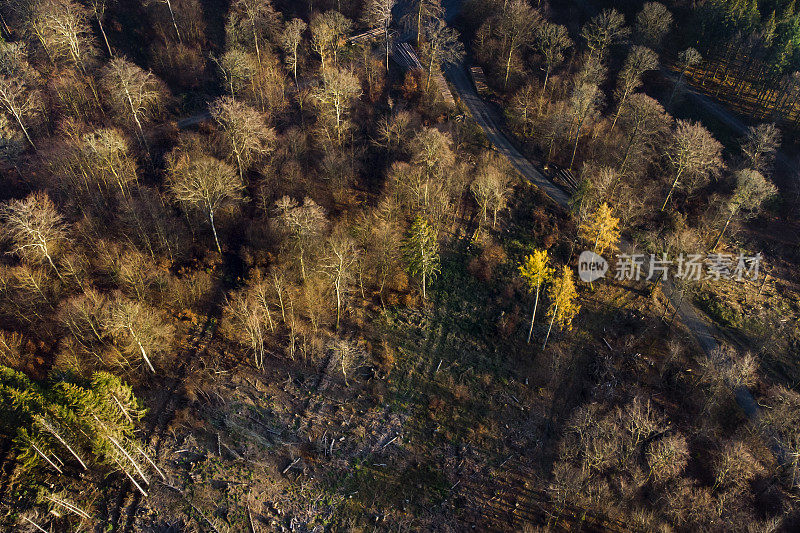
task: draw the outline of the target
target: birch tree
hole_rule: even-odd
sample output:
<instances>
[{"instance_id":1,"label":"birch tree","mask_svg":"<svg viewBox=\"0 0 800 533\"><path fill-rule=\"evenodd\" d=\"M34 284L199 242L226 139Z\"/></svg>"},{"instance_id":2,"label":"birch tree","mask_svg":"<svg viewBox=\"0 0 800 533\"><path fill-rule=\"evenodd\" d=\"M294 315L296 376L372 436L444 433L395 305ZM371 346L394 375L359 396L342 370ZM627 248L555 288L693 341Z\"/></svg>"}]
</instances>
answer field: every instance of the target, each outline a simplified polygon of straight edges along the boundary
<instances>
[{"instance_id":1,"label":"birch tree","mask_svg":"<svg viewBox=\"0 0 800 533\"><path fill-rule=\"evenodd\" d=\"M103 73L102 83L108 95L110 103L115 110L128 119L136 132L143 148L147 149L146 137L144 131L144 125L156 116L166 101L166 92L161 81L148 71L144 71L133 63L119 57L115 57L110 60Z\"/></svg>"},{"instance_id":2,"label":"birch tree","mask_svg":"<svg viewBox=\"0 0 800 533\"><path fill-rule=\"evenodd\" d=\"M684 120L678 120L667 147L665 154L673 173L672 181L664 202L661 207L662 212L666 207L675 190L682 190L691 193L708 180L710 176L715 174L723 168L722 151L722 145L701 124Z\"/></svg>"},{"instance_id":3,"label":"birch tree","mask_svg":"<svg viewBox=\"0 0 800 533\"><path fill-rule=\"evenodd\" d=\"M463 58L464 54L464 50L458 32L448 26L446 22L439 18L432 18L425 26L426 41L423 47L428 60L428 70L425 90L428 91L433 72L435 66L443 68L449 65L455 64Z\"/></svg>"},{"instance_id":4,"label":"birch tree","mask_svg":"<svg viewBox=\"0 0 800 533\"><path fill-rule=\"evenodd\" d=\"M419 279L422 289L423 300L427 298L427 287L430 280L434 279L440 270L439 245L433 226L421 216L417 216L410 229L407 239L403 242L402 249L411 275Z\"/></svg>"},{"instance_id":5,"label":"birch tree","mask_svg":"<svg viewBox=\"0 0 800 533\"><path fill-rule=\"evenodd\" d=\"M67 238L67 226L64 219L45 192L36 192L21 200L10 200L0 206L0 219L5 237L11 241L13 252L23 258L35 262L47 262L60 278L60 274L53 259L54 255Z\"/></svg>"},{"instance_id":6,"label":"birch tree","mask_svg":"<svg viewBox=\"0 0 800 533\"><path fill-rule=\"evenodd\" d=\"M296 248L301 270L302 279L306 280L306 256L327 224L326 214L323 208L310 198L306 197L302 205L288 196L284 196L275 203L276 217L280 225L288 235L292 246Z\"/></svg>"},{"instance_id":7,"label":"birch tree","mask_svg":"<svg viewBox=\"0 0 800 533\"><path fill-rule=\"evenodd\" d=\"M151 372L156 373L153 361L157 356L169 353L174 335L174 330L161 316L156 310L140 302L129 299L119 295L111 305L108 320L106 327L111 333L122 353L129 357L141 357Z\"/></svg>"},{"instance_id":8,"label":"birch tree","mask_svg":"<svg viewBox=\"0 0 800 533\"><path fill-rule=\"evenodd\" d=\"M239 201L244 187L241 179L237 174L234 168L224 162L209 156L173 153L169 159L168 177L169 187L175 199L188 210L198 210L204 213L208 218L218 253L223 253L217 231L215 217L217 213L226 207Z\"/></svg>"},{"instance_id":9,"label":"birch tree","mask_svg":"<svg viewBox=\"0 0 800 533\"><path fill-rule=\"evenodd\" d=\"M530 45L534 38L534 34L538 26L542 24L540 13L532 8L526 0L514 0L505 4L499 20L500 30L505 39L505 62L504 89L507 88L513 57L518 51Z\"/></svg>"},{"instance_id":10,"label":"birch tree","mask_svg":"<svg viewBox=\"0 0 800 533\"><path fill-rule=\"evenodd\" d=\"M113 4L116 0L89 0L89 5L94 15L95 20L97 20L99 28L108 52L109 57L114 57L114 55L105 30L104 21L106 15L106 11L109 6Z\"/></svg>"},{"instance_id":11,"label":"birch tree","mask_svg":"<svg viewBox=\"0 0 800 533\"><path fill-rule=\"evenodd\" d=\"M551 280L554 270L549 265L549 256L547 250L534 250L533 253L526 256L523 262L519 267L519 271L527 286L529 292L535 292L535 299L527 342L529 345L531 340L538 304L541 289L544 284Z\"/></svg>"},{"instance_id":12,"label":"birch tree","mask_svg":"<svg viewBox=\"0 0 800 533\"><path fill-rule=\"evenodd\" d=\"M625 20L623 15L614 9L604 9L583 26L581 30L581 35L586 41L588 49L591 55L598 58L602 58L610 46L629 36L630 31L625 25Z\"/></svg>"},{"instance_id":13,"label":"birch tree","mask_svg":"<svg viewBox=\"0 0 800 533\"><path fill-rule=\"evenodd\" d=\"M385 63L387 74L389 70L389 61L391 42L390 29L393 17L392 12L398 0L369 0L366 6L364 16L365 21L369 27L382 29L384 42L385 54Z\"/></svg>"},{"instance_id":14,"label":"birch tree","mask_svg":"<svg viewBox=\"0 0 800 533\"><path fill-rule=\"evenodd\" d=\"M580 138L586 123L590 120L598 113L602 100L602 93L597 85L590 83L584 83L575 87L572 92L568 105L570 114L572 118L573 143L572 155L570 160L569 169L571 170L574 163Z\"/></svg>"},{"instance_id":15,"label":"birch tree","mask_svg":"<svg viewBox=\"0 0 800 533\"><path fill-rule=\"evenodd\" d=\"M712 249L716 248L732 220L738 216L751 217L758 213L765 201L777 195L777 188L758 171L751 169L746 169L736 172L736 185L732 195L724 208L728 213L725 223L712 245Z\"/></svg>"},{"instance_id":16,"label":"birch tree","mask_svg":"<svg viewBox=\"0 0 800 533\"><path fill-rule=\"evenodd\" d=\"M330 67L330 64L326 65L326 59L333 59L333 66L337 66L338 53L344 43L345 38L351 30L353 23L337 11L328 11L322 14L318 14L313 17L310 24L310 28L312 35L312 39L311 43L314 50L320 56L323 75L326 68Z\"/></svg>"},{"instance_id":17,"label":"birch tree","mask_svg":"<svg viewBox=\"0 0 800 533\"><path fill-rule=\"evenodd\" d=\"M547 333L543 345L543 349L546 347L553 325L557 324L560 330L571 329L572 321L579 311L581 307L574 301L578 298L574 283L572 271L570 267L565 265L562 269L560 276L554 278L549 287L548 292L550 303L547 314L551 318Z\"/></svg>"},{"instance_id":18,"label":"birch tree","mask_svg":"<svg viewBox=\"0 0 800 533\"><path fill-rule=\"evenodd\" d=\"M64 63L76 67L81 73L86 74L96 52L89 23L88 11L81 5L76 3L72 0L50 0L34 3L29 22L30 30L36 37L50 60L57 64Z\"/></svg>"},{"instance_id":19,"label":"birch tree","mask_svg":"<svg viewBox=\"0 0 800 533\"><path fill-rule=\"evenodd\" d=\"M634 28L634 35L637 41L646 46L657 49L660 47L665 37L672 29L673 21L673 15L664 5L658 2L646 2L636 16Z\"/></svg>"},{"instance_id":20,"label":"birch tree","mask_svg":"<svg viewBox=\"0 0 800 533\"><path fill-rule=\"evenodd\" d=\"M235 162L240 176L240 180L244 181L244 172L248 170L252 163L272 151L276 135L273 129L268 126L262 114L257 110L230 97L224 96L213 102L209 108L212 117L220 127L221 133L231 157Z\"/></svg>"},{"instance_id":21,"label":"birch tree","mask_svg":"<svg viewBox=\"0 0 800 533\"><path fill-rule=\"evenodd\" d=\"M8 115L12 116L22 131L29 144L36 150L36 146L33 141L27 126L34 118L40 114L41 106L39 99L39 93L32 90L20 79L0 74L0 108L4 110Z\"/></svg>"},{"instance_id":22,"label":"birch tree","mask_svg":"<svg viewBox=\"0 0 800 533\"><path fill-rule=\"evenodd\" d=\"M631 49L620 72L617 82L615 93L618 109L611 126L611 130L613 131L628 97L642 85L642 76L646 71L655 70L658 66L658 55L650 49L639 45L634 45Z\"/></svg>"},{"instance_id":23,"label":"birch tree","mask_svg":"<svg viewBox=\"0 0 800 533\"><path fill-rule=\"evenodd\" d=\"M286 64L292 72L296 87L299 89L298 79L297 74L299 62L299 49L303 39L303 35L307 28L307 24L301 19L295 18L287 23L281 36L281 45L284 51Z\"/></svg>"},{"instance_id":24,"label":"birch tree","mask_svg":"<svg viewBox=\"0 0 800 533\"><path fill-rule=\"evenodd\" d=\"M480 233L481 226L487 221L490 214L492 219L492 229L496 227L498 212L505 208L511 191L508 171L497 158L489 158L478 167L477 174L469 188L480 209L478 231Z\"/></svg>"},{"instance_id":25,"label":"birch tree","mask_svg":"<svg viewBox=\"0 0 800 533\"><path fill-rule=\"evenodd\" d=\"M336 300L336 329L339 330L340 319L342 307L351 287L355 274L355 267L358 261L360 253L352 239L341 231L335 231L328 239L325 249L325 257L321 263L321 267L330 280Z\"/></svg>"},{"instance_id":26,"label":"birch tree","mask_svg":"<svg viewBox=\"0 0 800 533\"><path fill-rule=\"evenodd\" d=\"M362 94L361 85L355 74L348 70L338 69L330 69L322 71L322 85L314 92L314 96L321 106L325 117L331 121L335 134L330 138L340 144L343 140L344 134L348 127L348 116L354 101Z\"/></svg>"},{"instance_id":27,"label":"birch tree","mask_svg":"<svg viewBox=\"0 0 800 533\"><path fill-rule=\"evenodd\" d=\"M235 0L232 4L225 27L228 47L239 46L255 52L258 65L262 67L262 51L266 50L269 37L277 39L280 26L280 18L269 0Z\"/></svg>"},{"instance_id":28,"label":"birch tree","mask_svg":"<svg viewBox=\"0 0 800 533\"><path fill-rule=\"evenodd\" d=\"M540 104L546 93L548 82L553 69L564 60L564 52L573 45L566 27L561 25L551 23L543 20L536 28L535 35L535 48L542 57L542 62L544 66L545 76L541 93Z\"/></svg>"},{"instance_id":29,"label":"birch tree","mask_svg":"<svg viewBox=\"0 0 800 533\"><path fill-rule=\"evenodd\" d=\"M766 172L773 163L775 155L780 147L781 143L781 133L779 128L773 123L769 124L762 124L755 126L751 126L741 144L741 150L747 163L748 167L762 173Z\"/></svg>"}]
</instances>

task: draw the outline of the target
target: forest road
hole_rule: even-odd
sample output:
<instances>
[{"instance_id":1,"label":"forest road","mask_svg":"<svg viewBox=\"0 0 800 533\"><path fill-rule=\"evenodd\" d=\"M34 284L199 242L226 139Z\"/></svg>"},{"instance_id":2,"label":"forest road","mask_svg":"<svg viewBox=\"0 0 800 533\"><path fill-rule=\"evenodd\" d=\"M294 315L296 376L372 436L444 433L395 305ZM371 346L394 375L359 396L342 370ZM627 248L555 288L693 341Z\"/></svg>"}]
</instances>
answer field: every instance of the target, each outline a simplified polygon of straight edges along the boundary
<instances>
[{"instance_id":1,"label":"forest road","mask_svg":"<svg viewBox=\"0 0 800 533\"><path fill-rule=\"evenodd\" d=\"M502 116L478 95L477 91L468 75L464 64L460 63L447 69L445 74L460 98L498 152L505 156L526 180L536 185L563 209L568 209L570 197L567 193L551 181L528 159L517 149L502 126L504 120ZM661 286L663 294L667 297L681 321L692 335L703 352L709 354L719 346L714 326L702 319L700 313L686 298L670 279L665 279ZM736 401L750 420L756 420L760 412L755 399L747 388L740 387L735 390ZM619 247L627 253L634 253L636 246L628 241L622 241Z\"/></svg>"}]
</instances>

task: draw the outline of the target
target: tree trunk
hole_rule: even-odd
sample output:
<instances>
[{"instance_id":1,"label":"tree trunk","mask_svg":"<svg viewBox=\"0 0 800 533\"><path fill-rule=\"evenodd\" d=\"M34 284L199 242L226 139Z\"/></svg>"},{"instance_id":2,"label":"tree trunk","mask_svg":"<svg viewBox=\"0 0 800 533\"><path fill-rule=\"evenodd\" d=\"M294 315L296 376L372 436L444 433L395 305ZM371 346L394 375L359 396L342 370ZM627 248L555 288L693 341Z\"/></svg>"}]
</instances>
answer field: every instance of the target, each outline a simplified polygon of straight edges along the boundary
<instances>
[{"instance_id":1,"label":"tree trunk","mask_svg":"<svg viewBox=\"0 0 800 533\"><path fill-rule=\"evenodd\" d=\"M551 332L558 309L558 305L557 303L554 311L553 316L549 325L545 340L544 341L542 349L544 350L545 349Z\"/></svg>"},{"instance_id":2,"label":"tree trunk","mask_svg":"<svg viewBox=\"0 0 800 533\"><path fill-rule=\"evenodd\" d=\"M724 226L716 238L711 248L712 251L714 251L719 243L729 224L736 211L732 211L726 221Z\"/></svg>"},{"instance_id":3,"label":"tree trunk","mask_svg":"<svg viewBox=\"0 0 800 533\"><path fill-rule=\"evenodd\" d=\"M537 285L534 308L533 310L532 317L527 342L529 345L532 337L532 334L536 312L537 310L540 291L540 284Z\"/></svg>"},{"instance_id":4,"label":"tree trunk","mask_svg":"<svg viewBox=\"0 0 800 533\"><path fill-rule=\"evenodd\" d=\"M179 43L182 44L182 41L180 33L177 25L176 20L173 9L172 10L171 0L166 0L166 3L170 12L173 25L177 35Z\"/></svg>"},{"instance_id":5,"label":"tree trunk","mask_svg":"<svg viewBox=\"0 0 800 533\"><path fill-rule=\"evenodd\" d=\"M153 374L157 373L156 372L143 346L136 335L132 327L128 326L129 332L134 339L138 346L142 355L144 360Z\"/></svg>"},{"instance_id":6,"label":"tree trunk","mask_svg":"<svg viewBox=\"0 0 800 533\"><path fill-rule=\"evenodd\" d=\"M96 14L97 21L106 46L110 57L113 59L114 55L111 48L100 16Z\"/></svg>"},{"instance_id":7,"label":"tree trunk","mask_svg":"<svg viewBox=\"0 0 800 533\"><path fill-rule=\"evenodd\" d=\"M682 172L682 170L677 173L667 196L659 212L663 212L666 207L666 206L678 183L678 181Z\"/></svg>"},{"instance_id":8,"label":"tree trunk","mask_svg":"<svg viewBox=\"0 0 800 533\"><path fill-rule=\"evenodd\" d=\"M215 241L215 243L219 253L222 254L221 246L218 238L217 231L215 226L214 215L213 210L209 210L209 218L212 229L213 234Z\"/></svg>"}]
</instances>

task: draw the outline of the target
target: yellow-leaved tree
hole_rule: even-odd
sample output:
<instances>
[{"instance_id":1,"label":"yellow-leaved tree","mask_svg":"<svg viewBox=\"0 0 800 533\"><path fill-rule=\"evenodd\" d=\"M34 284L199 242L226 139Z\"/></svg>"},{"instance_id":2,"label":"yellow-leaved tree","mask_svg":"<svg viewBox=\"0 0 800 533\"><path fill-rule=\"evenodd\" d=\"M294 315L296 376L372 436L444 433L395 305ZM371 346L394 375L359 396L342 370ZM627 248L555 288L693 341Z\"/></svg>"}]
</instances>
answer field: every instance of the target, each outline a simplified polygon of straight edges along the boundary
<instances>
[{"instance_id":1,"label":"yellow-leaved tree","mask_svg":"<svg viewBox=\"0 0 800 533\"><path fill-rule=\"evenodd\" d=\"M580 228L580 236L588 242L593 243L593 251L597 254L601 254L607 249L614 249L619 241L620 237L619 224L619 219L613 216L612 208L606 203L602 202L592 214L583 221Z\"/></svg>"},{"instance_id":2,"label":"yellow-leaved tree","mask_svg":"<svg viewBox=\"0 0 800 533\"><path fill-rule=\"evenodd\" d=\"M549 338L554 323L558 324L559 330L571 329L571 324L573 319L580 309L580 305L576 304L577 294L571 269L567 266L563 266L560 277L554 278L549 288L548 293L550 301L550 306L546 314L552 318L543 345L543 349L545 348Z\"/></svg>"},{"instance_id":3,"label":"yellow-leaved tree","mask_svg":"<svg viewBox=\"0 0 800 533\"><path fill-rule=\"evenodd\" d=\"M541 287L552 278L554 271L549 265L549 256L547 250L534 250L532 254L528 255L523 261L519 268L519 272L527 284L529 292L535 292L535 300L527 342L530 343L536 314Z\"/></svg>"}]
</instances>

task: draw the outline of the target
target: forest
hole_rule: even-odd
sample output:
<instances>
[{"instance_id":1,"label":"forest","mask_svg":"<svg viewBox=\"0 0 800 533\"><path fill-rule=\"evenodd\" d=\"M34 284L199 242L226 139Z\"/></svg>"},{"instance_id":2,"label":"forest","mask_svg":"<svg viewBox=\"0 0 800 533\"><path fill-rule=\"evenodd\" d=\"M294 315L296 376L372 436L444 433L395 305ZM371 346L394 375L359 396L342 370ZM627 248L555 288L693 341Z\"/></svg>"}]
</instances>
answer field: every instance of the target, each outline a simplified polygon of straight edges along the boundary
<instances>
[{"instance_id":1,"label":"forest","mask_svg":"<svg viewBox=\"0 0 800 533\"><path fill-rule=\"evenodd\" d=\"M23 532L235 532L436 531L790 532L800 529L800 116L800 4L787 0L1 0L0 25L0 530Z\"/></svg>"}]
</instances>

